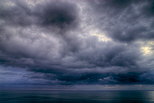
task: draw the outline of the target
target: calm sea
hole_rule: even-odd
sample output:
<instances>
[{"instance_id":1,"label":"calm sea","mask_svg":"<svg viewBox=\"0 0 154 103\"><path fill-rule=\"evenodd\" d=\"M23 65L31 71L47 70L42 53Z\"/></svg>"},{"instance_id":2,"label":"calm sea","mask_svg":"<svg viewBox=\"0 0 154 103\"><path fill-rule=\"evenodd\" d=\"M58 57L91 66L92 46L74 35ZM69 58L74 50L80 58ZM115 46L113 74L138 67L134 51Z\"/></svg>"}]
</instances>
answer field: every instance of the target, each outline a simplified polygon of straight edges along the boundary
<instances>
[{"instance_id":1,"label":"calm sea","mask_svg":"<svg viewBox=\"0 0 154 103\"><path fill-rule=\"evenodd\" d=\"M1 90L0 93L0 103L154 103L154 91L98 91L100 90L94 91L89 91L65 90L8 90L10 91L5 90Z\"/></svg>"}]
</instances>

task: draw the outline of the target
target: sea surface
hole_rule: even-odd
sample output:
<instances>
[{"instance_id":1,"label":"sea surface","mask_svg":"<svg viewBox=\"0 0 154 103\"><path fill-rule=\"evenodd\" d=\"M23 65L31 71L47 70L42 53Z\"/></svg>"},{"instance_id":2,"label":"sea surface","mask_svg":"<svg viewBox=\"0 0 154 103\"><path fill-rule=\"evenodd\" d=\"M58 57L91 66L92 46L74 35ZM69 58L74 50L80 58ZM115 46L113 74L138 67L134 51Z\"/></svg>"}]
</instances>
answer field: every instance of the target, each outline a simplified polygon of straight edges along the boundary
<instances>
[{"instance_id":1,"label":"sea surface","mask_svg":"<svg viewBox=\"0 0 154 103\"><path fill-rule=\"evenodd\" d=\"M154 91L142 91L136 90L138 91L132 90L133 91L121 90L106 91L98 90L91 90L93 91L83 90L0 90L0 103L154 103Z\"/></svg>"}]
</instances>

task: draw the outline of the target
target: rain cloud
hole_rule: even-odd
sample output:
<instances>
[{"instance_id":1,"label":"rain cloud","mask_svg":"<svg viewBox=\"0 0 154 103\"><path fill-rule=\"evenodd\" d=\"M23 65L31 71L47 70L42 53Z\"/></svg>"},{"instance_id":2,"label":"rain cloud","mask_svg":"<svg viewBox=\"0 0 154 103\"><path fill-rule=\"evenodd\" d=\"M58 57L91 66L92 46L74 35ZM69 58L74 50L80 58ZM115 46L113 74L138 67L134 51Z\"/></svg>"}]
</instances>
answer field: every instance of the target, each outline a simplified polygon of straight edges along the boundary
<instances>
[{"instance_id":1,"label":"rain cloud","mask_svg":"<svg viewBox=\"0 0 154 103\"><path fill-rule=\"evenodd\" d=\"M84 0L73 1L69 0L26 0L1 0L0 5L0 70L1 78L6 78L5 81L0 78L0 84L7 83L18 84L23 84L22 80L25 80L27 84L48 84L52 85L84 84L154 84L154 73L153 75L154 60L153 56L154 36L154 1L142 0ZM14 79L10 79L13 75Z\"/></svg>"}]
</instances>

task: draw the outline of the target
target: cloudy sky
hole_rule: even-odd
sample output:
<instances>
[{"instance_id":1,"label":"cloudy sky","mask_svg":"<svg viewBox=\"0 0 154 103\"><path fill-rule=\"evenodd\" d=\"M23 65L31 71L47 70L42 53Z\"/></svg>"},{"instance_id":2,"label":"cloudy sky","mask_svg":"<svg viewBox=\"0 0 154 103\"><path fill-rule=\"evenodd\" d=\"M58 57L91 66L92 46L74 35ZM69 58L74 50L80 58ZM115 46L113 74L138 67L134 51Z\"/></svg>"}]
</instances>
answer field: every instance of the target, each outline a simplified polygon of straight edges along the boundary
<instances>
[{"instance_id":1,"label":"cloudy sky","mask_svg":"<svg viewBox=\"0 0 154 103\"><path fill-rule=\"evenodd\" d=\"M43 85L68 85L85 84L83 85L92 84L154 84L154 0L0 0L0 85L7 84L30 84L34 85L38 84Z\"/></svg>"}]
</instances>

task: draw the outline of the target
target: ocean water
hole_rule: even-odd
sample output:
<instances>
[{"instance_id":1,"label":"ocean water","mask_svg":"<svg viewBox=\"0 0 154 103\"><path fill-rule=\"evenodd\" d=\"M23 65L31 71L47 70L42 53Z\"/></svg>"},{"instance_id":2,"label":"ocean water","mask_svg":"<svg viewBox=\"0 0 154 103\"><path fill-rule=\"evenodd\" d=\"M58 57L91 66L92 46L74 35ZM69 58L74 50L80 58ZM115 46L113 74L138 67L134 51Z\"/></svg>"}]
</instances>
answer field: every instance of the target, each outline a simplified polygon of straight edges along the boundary
<instances>
[{"instance_id":1,"label":"ocean water","mask_svg":"<svg viewBox=\"0 0 154 103\"><path fill-rule=\"evenodd\" d=\"M81 90L1 90L0 93L0 103L154 103L154 91L123 91L125 90L119 91L106 91L96 90L91 91L85 90L87 91Z\"/></svg>"}]
</instances>

